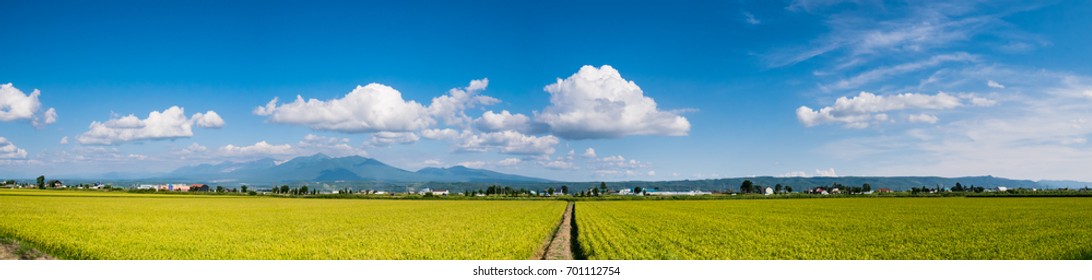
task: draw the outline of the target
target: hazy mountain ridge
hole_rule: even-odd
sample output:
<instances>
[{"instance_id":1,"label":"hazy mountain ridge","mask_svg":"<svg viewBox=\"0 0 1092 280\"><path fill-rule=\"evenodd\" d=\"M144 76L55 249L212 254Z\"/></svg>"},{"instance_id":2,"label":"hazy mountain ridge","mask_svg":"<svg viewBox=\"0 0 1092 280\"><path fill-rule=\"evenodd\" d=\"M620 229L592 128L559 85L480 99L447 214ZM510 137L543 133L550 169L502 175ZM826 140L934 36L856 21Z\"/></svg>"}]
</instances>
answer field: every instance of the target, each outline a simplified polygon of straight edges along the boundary
<instances>
[{"instance_id":1,"label":"hazy mountain ridge","mask_svg":"<svg viewBox=\"0 0 1092 280\"><path fill-rule=\"evenodd\" d=\"M285 182L347 182L404 183L415 183L435 181L452 182L526 183L535 182L550 182L550 180L457 166L448 168L426 168L413 172L394 167L374 159L356 156L334 158L323 154L316 154L311 156L297 157L279 164L275 160L267 158L249 162L225 162L217 164L204 164L179 168L174 171L154 179L190 180L228 182L245 182L253 184L275 184Z\"/></svg>"}]
</instances>

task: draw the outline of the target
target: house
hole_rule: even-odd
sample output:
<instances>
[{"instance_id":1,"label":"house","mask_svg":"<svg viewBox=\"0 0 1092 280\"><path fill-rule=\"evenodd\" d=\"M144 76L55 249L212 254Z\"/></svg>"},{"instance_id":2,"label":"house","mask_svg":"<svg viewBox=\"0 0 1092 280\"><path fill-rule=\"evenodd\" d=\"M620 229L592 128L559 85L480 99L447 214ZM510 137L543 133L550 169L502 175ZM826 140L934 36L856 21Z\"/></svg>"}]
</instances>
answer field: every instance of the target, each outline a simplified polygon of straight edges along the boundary
<instances>
[{"instance_id":1,"label":"house","mask_svg":"<svg viewBox=\"0 0 1092 280\"><path fill-rule=\"evenodd\" d=\"M447 190L433 190L428 192L429 193L436 196L445 196L449 195L449 191Z\"/></svg>"},{"instance_id":2,"label":"house","mask_svg":"<svg viewBox=\"0 0 1092 280\"><path fill-rule=\"evenodd\" d=\"M211 191L210 187L206 184L190 184L189 187L188 191L201 191L206 192Z\"/></svg>"},{"instance_id":3,"label":"house","mask_svg":"<svg viewBox=\"0 0 1092 280\"><path fill-rule=\"evenodd\" d=\"M46 186L50 188L66 188L66 187L61 181L57 180L50 180Z\"/></svg>"},{"instance_id":4,"label":"house","mask_svg":"<svg viewBox=\"0 0 1092 280\"><path fill-rule=\"evenodd\" d=\"M764 195L772 195L774 193L774 189L770 187L766 187L764 190Z\"/></svg>"},{"instance_id":5,"label":"house","mask_svg":"<svg viewBox=\"0 0 1092 280\"><path fill-rule=\"evenodd\" d=\"M997 189L998 192L1005 192L1009 189L1007 187L1003 186L998 186Z\"/></svg>"},{"instance_id":6,"label":"house","mask_svg":"<svg viewBox=\"0 0 1092 280\"><path fill-rule=\"evenodd\" d=\"M876 190L876 193L890 193L893 191L889 188L880 188Z\"/></svg>"}]
</instances>

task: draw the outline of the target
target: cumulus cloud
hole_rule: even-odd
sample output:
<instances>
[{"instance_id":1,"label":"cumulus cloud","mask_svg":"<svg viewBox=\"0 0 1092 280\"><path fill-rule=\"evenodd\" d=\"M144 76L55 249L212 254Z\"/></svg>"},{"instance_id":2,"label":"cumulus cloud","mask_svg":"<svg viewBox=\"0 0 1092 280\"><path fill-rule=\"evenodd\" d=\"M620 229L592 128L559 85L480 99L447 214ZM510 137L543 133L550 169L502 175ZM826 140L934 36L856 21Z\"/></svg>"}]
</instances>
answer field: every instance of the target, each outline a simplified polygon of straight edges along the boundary
<instances>
[{"instance_id":1,"label":"cumulus cloud","mask_svg":"<svg viewBox=\"0 0 1092 280\"><path fill-rule=\"evenodd\" d=\"M190 143L192 144L188 146L182 150L184 153L193 154L199 153L203 153L208 151L208 147L201 145L197 143Z\"/></svg>"},{"instance_id":2,"label":"cumulus cloud","mask_svg":"<svg viewBox=\"0 0 1092 280\"><path fill-rule=\"evenodd\" d=\"M802 171L791 171L793 172L789 172L781 174L775 177L807 177L807 173Z\"/></svg>"},{"instance_id":3,"label":"cumulus cloud","mask_svg":"<svg viewBox=\"0 0 1092 280\"><path fill-rule=\"evenodd\" d=\"M834 168L830 168L825 170L817 169L815 170L817 176L820 177L838 177L837 173L835 172Z\"/></svg>"},{"instance_id":4,"label":"cumulus cloud","mask_svg":"<svg viewBox=\"0 0 1092 280\"><path fill-rule=\"evenodd\" d=\"M544 161L539 161L538 164L543 167L548 169L559 170L569 170L577 168L574 163L568 161L558 160L546 160Z\"/></svg>"},{"instance_id":5,"label":"cumulus cloud","mask_svg":"<svg viewBox=\"0 0 1092 280\"><path fill-rule=\"evenodd\" d=\"M432 99L432 103L428 107L428 111L431 116L441 119L446 125L460 126L464 126L470 122L470 118L465 114L465 110L473 108L482 105L493 105L501 101L492 97L482 95L479 93L488 87L489 80L486 78L480 80L472 80L466 88L454 88L450 90L447 95L443 95Z\"/></svg>"},{"instance_id":6,"label":"cumulus cloud","mask_svg":"<svg viewBox=\"0 0 1092 280\"><path fill-rule=\"evenodd\" d=\"M911 115L907 116L907 120L912 123L928 123L933 124L937 122L939 118L933 115L922 113L923 114L919 114Z\"/></svg>"},{"instance_id":7,"label":"cumulus cloud","mask_svg":"<svg viewBox=\"0 0 1092 280\"><path fill-rule=\"evenodd\" d=\"M583 157L590 158L594 158L597 156L596 153L595 149L591 148L587 148L583 154L582 155Z\"/></svg>"},{"instance_id":8,"label":"cumulus cloud","mask_svg":"<svg viewBox=\"0 0 1092 280\"><path fill-rule=\"evenodd\" d=\"M0 160L22 160L27 159L28 154L26 150L19 148L13 143L4 137L0 137Z\"/></svg>"},{"instance_id":9,"label":"cumulus cloud","mask_svg":"<svg viewBox=\"0 0 1092 280\"><path fill-rule=\"evenodd\" d=\"M609 65L604 65L599 68L591 66L584 66L575 74L565 79L558 78L556 83L548 85L543 89L551 95L551 104L535 116L536 121L546 124L553 134L568 139L615 138L633 135L661 135L682 136L687 135L690 129L690 124L687 119L674 113L659 110L655 101L644 93L634 82L623 79L619 72Z\"/></svg>"},{"instance_id":10,"label":"cumulus cloud","mask_svg":"<svg viewBox=\"0 0 1092 280\"><path fill-rule=\"evenodd\" d=\"M987 86L991 88L1004 89L1005 87L1005 85L1004 85L992 80L988 80L987 85Z\"/></svg>"},{"instance_id":11,"label":"cumulus cloud","mask_svg":"<svg viewBox=\"0 0 1092 280\"><path fill-rule=\"evenodd\" d=\"M216 112L212 111L208 111L204 113L198 113L194 114L192 118L194 122L198 127L211 128L221 128L224 124L223 120Z\"/></svg>"},{"instance_id":12,"label":"cumulus cloud","mask_svg":"<svg viewBox=\"0 0 1092 280\"><path fill-rule=\"evenodd\" d=\"M60 144L64 145L69 143L68 136L64 136L60 141Z\"/></svg>"},{"instance_id":13,"label":"cumulus cloud","mask_svg":"<svg viewBox=\"0 0 1092 280\"><path fill-rule=\"evenodd\" d=\"M545 155L552 154L556 151L555 147L561 140L553 135L537 136L524 134L516 131L509 130L496 132L476 133L470 130L457 131L449 128L443 129L429 129L421 131L421 137L432 140L441 140L452 141L457 151L470 152L484 152L494 150L505 154L526 155Z\"/></svg>"},{"instance_id":14,"label":"cumulus cloud","mask_svg":"<svg viewBox=\"0 0 1092 280\"><path fill-rule=\"evenodd\" d=\"M105 122L94 121L89 125L89 130L78 136L77 141L82 144L103 145L112 145L125 142L147 140L158 140L184 138L193 136L192 126L196 125L200 127L217 128L224 124L223 120L214 112L198 113L191 118L186 118L183 107L173 106L161 112L157 111L150 112L146 118L141 119L132 114L123 117L111 119Z\"/></svg>"},{"instance_id":15,"label":"cumulus cloud","mask_svg":"<svg viewBox=\"0 0 1092 280\"><path fill-rule=\"evenodd\" d=\"M274 98L267 104L254 109L253 114L267 117L270 122L283 124L302 125L315 129L351 133L358 133L388 131L393 132L405 132L427 128L434 123L426 108L417 102L404 100L400 92L388 86L376 83L372 83L365 86L359 86L341 98L324 101L316 99L305 100L299 95L293 103L278 104L278 99Z\"/></svg>"},{"instance_id":16,"label":"cumulus cloud","mask_svg":"<svg viewBox=\"0 0 1092 280\"><path fill-rule=\"evenodd\" d=\"M475 127L479 130L485 132L493 132L511 130L526 133L530 131L531 125L530 118L522 114L512 114L506 110L502 110L501 113L495 113L492 111L487 111L479 118L474 121Z\"/></svg>"},{"instance_id":17,"label":"cumulus cloud","mask_svg":"<svg viewBox=\"0 0 1092 280\"><path fill-rule=\"evenodd\" d=\"M248 146L237 146L229 144L220 148L219 151L222 155L227 156L242 157L253 156L276 155L286 155L295 153L294 148L288 144L276 145L270 144L264 140Z\"/></svg>"},{"instance_id":18,"label":"cumulus cloud","mask_svg":"<svg viewBox=\"0 0 1092 280\"><path fill-rule=\"evenodd\" d=\"M798 120L808 128L823 123L843 123L846 127L855 128L866 128L874 122L889 120L885 112L915 109L922 110L939 110L950 109L963 106L962 99L942 92L935 95L908 93L885 96L877 95L867 92L861 92L859 95L851 98L843 97L838 98L833 106L824 107L818 110L805 106L799 107L796 112Z\"/></svg>"},{"instance_id":19,"label":"cumulus cloud","mask_svg":"<svg viewBox=\"0 0 1092 280\"><path fill-rule=\"evenodd\" d=\"M518 158L507 158L496 162L500 166L513 166L522 163L522 160Z\"/></svg>"},{"instance_id":20,"label":"cumulus cloud","mask_svg":"<svg viewBox=\"0 0 1092 280\"><path fill-rule=\"evenodd\" d=\"M559 139L553 135L539 136L535 136L523 134L515 131L502 131L500 132L494 132L478 134L469 133L461 135L457 145L460 150L467 151L478 152L490 150L496 150L502 153L508 154L525 155L536 155L553 154L555 150L554 146L559 143Z\"/></svg>"},{"instance_id":21,"label":"cumulus cloud","mask_svg":"<svg viewBox=\"0 0 1092 280\"><path fill-rule=\"evenodd\" d=\"M39 99L40 91L36 89L29 95L25 94L11 83L0 84L0 121L6 122L11 121L29 121L36 127L41 127L50 124L55 123L57 119L57 114L54 108L47 109L42 115L38 115L39 110L41 110L42 105Z\"/></svg>"}]
</instances>

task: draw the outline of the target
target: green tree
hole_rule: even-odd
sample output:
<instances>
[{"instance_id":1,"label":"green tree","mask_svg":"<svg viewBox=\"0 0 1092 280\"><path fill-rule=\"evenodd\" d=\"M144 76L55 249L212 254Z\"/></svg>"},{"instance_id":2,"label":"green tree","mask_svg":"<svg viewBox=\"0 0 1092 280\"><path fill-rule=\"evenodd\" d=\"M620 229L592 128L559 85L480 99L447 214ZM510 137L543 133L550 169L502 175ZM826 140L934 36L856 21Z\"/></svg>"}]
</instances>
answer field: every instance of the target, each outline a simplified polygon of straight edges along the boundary
<instances>
[{"instance_id":1,"label":"green tree","mask_svg":"<svg viewBox=\"0 0 1092 280\"><path fill-rule=\"evenodd\" d=\"M863 191L864 192L868 192L872 191L872 188L870 184L866 183L864 183L862 187Z\"/></svg>"},{"instance_id":2,"label":"green tree","mask_svg":"<svg viewBox=\"0 0 1092 280\"><path fill-rule=\"evenodd\" d=\"M595 196L599 196L600 193L598 188L592 188L592 195Z\"/></svg>"},{"instance_id":3,"label":"green tree","mask_svg":"<svg viewBox=\"0 0 1092 280\"><path fill-rule=\"evenodd\" d=\"M569 192L567 185L562 185L560 189L562 194L565 195L563 194L568 194Z\"/></svg>"},{"instance_id":4,"label":"green tree","mask_svg":"<svg viewBox=\"0 0 1092 280\"><path fill-rule=\"evenodd\" d=\"M605 183L606 182L601 182L599 189L600 189L599 192L604 194L608 192L609 189Z\"/></svg>"},{"instance_id":5,"label":"green tree","mask_svg":"<svg viewBox=\"0 0 1092 280\"><path fill-rule=\"evenodd\" d=\"M793 190L792 186L786 186L785 188L786 192L791 193L793 192Z\"/></svg>"},{"instance_id":6,"label":"green tree","mask_svg":"<svg viewBox=\"0 0 1092 280\"><path fill-rule=\"evenodd\" d=\"M306 194L310 193L308 191L308 186L305 185L300 188L300 193L302 194Z\"/></svg>"},{"instance_id":7,"label":"green tree","mask_svg":"<svg viewBox=\"0 0 1092 280\"><path fill-rule=\"evenodd\" d=\"M780 184L776 184L774 189L775 193L781 193L783 189L783 186Z\"/></svg>"},{"instance_id":8,"label":"green tree","mask_svg":"<svg viewBox=\"0 0 1092 280\"><path fill-rule=\"evenodd\" d=\"M552 196L555 192L555 189L552 187L550 187L546 190L547 194L548 194Z\"/></svg>"},{"instance_id":9,"label":"green tree","mask_svg":"<svg viewBox=\"0 0 1092 280\"><path fill-rule=\"evenodd\" d=\"M45 177L43 176L39 176L38 178L37 176L36 182L39 189L44 189L45 187Z\"/></svg>"},{"instance_id":10,"label":"green tree","mask_svg":"<svg viewBox=\"0 0 1092 280\"><path fill-rule=\"evenodd\" d=\"M248 186L244 185L241 186L241 191L244 193L248 192Z\"/></svg>"},{"instance_id":11,"label":"green tree","mask_svg":"<svg viewBox=\"0 0 1092 280\"><path fill-rule=\"evenodd\" d=\"M741 184L740 188L740 192L743 193L750 193L754 191L754 187L753 183L749 180L744 180Z\"/></svg>"},{"instance_id":12,"label":"green tree","mask_svg":"<svg viewBox=\"0 0 1092 280\"><path fill-rule=\"evenodd\" d=\"M224 192L224 188L221 186L217 186L216 188L216 192Z\"/></svg>"},{"instance_id":13,"label":"green tree","mask_svg":"<svg viewBox=\"0 0 1092 280\"><path fill-rule=\"evenodd\" d=\"M642 188L638 186L634 188L634 193L637 194L641 194L642 192Z\"/></svg>"},{"instance_id":14,"label":"green tree","mask_svg":"<svg viewBox=\"0 0 1092 280\"><path fill-rule=\"evenodd\" d=\"M287 185L282 185L280 188L280 192L278 193L284 194L288 194L290 190L290 187Z\"/></svg>"}]
</instances>

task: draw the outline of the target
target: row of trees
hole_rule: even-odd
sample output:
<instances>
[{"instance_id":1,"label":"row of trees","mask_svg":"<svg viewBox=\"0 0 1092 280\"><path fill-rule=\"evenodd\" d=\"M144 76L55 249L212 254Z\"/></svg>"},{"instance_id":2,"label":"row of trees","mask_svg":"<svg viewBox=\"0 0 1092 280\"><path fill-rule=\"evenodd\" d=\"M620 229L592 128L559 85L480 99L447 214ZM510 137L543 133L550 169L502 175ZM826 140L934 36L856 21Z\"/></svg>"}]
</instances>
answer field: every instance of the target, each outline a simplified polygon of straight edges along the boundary
<instances>
[{"instance_id":1,"label":"row of trees","mask_svg":"<svg viewBox=\"0 0 1092 280\"><path fill-rule=\"evenodd\" d=\"M287 185L281 185L283 186L273 188L272 191L275 194L298 195L314 195L318 194L318 189L309 189L306 185L296 188L292 188Z\"/></svg>"},{"instance_id":2,"label":"row of trees","mask_svg":"<svg viewBox=\"0 0 1092 280\"><path fill-rule=\"evenodd\" d=\"M744 180L741 184L739 191L741 193L764 193L764 186L754 184L751 180ZM793 192L793 187L787 185L777 184L773 187L774 193L781 193L786 192L790 193ZM731 192L730 188L727 192Z\"/></svg>"}]
</instances>

